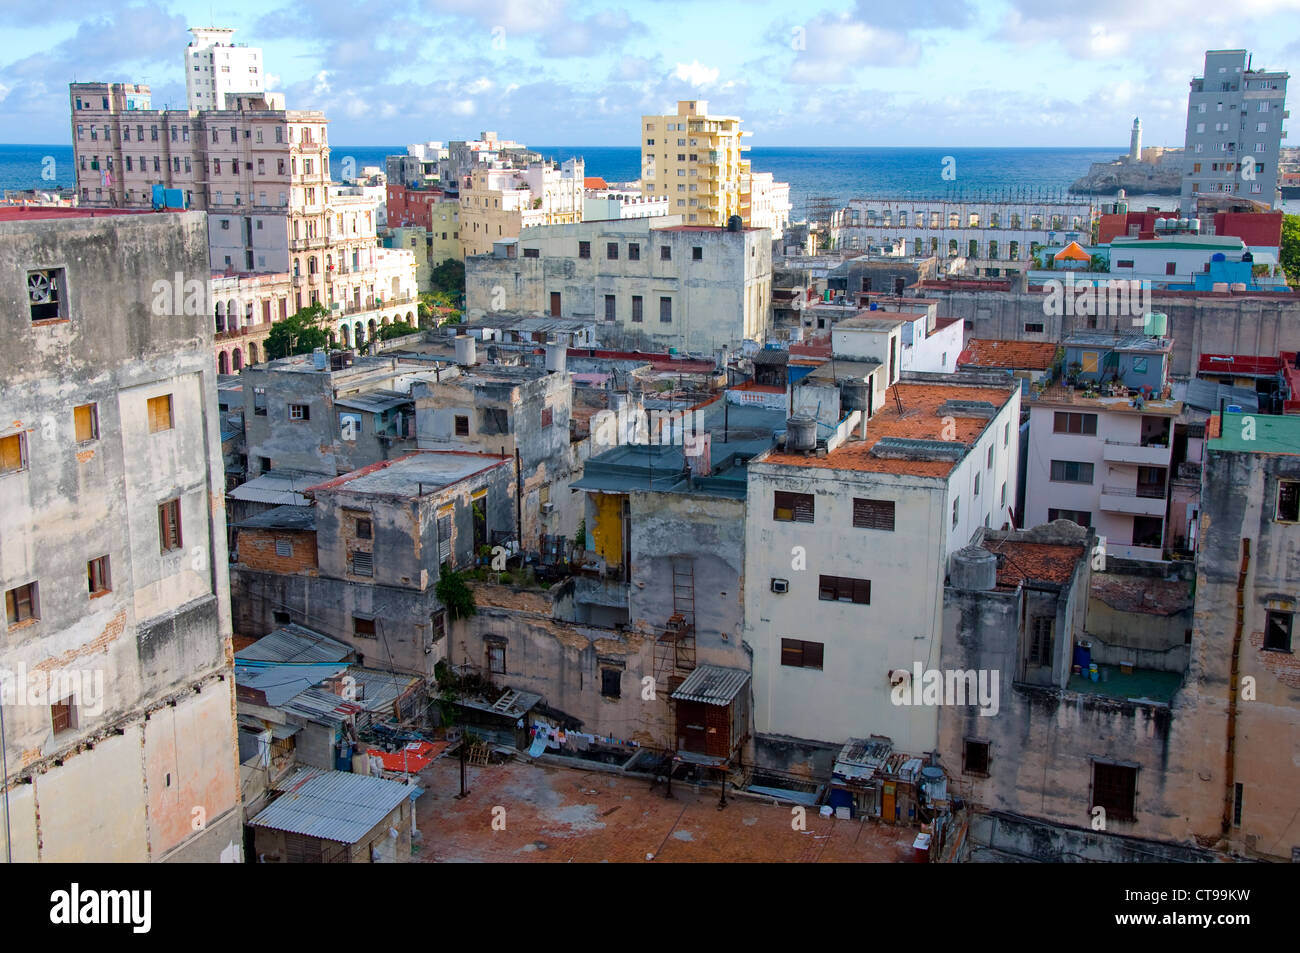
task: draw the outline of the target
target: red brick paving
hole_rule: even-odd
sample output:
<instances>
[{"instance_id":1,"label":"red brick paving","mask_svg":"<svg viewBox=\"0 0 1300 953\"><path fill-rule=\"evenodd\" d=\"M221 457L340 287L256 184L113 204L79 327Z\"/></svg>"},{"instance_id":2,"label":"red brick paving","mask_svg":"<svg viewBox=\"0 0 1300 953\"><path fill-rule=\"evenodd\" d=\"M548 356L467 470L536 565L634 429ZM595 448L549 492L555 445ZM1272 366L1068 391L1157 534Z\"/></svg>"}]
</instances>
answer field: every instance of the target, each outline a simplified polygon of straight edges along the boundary
<instances>
[{"instance_id":1,"label":"red brick paving","mask_svg":"<svg viewBox=\"0 0 1300 953\"><path fill-rule=\"evenodd\" d=\"M718 811L718 789L698 791L692 786L674 783L672 800L664 799L662 786L651 792L648 780L549 765L513 763L498 766L467 767L469 796L459 801L459 762L444 756L419 775L425 791L415 807L424 845L413 859L424 862L646 862L648 853L658 862L911 862L915 829L821 817L814 808L806 811L806 831L792 829L792 808L764 800L729 797L727 808ZM505 830L493 830L493 807L504 808Z\"/></svg>"}]
</instances>

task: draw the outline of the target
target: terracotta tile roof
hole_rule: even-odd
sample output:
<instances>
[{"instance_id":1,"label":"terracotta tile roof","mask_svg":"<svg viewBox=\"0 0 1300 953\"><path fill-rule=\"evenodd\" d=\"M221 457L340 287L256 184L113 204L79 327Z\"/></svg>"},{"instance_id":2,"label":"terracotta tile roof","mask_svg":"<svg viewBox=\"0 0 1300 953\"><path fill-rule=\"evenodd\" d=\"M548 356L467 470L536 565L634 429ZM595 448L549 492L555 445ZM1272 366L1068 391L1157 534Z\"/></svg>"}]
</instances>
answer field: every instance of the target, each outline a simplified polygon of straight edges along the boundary
<instances>
[{"instance_id":1,"label":"terracotta tile roof","mask_svg":"<svg viewBox=\"0 0 1300 953\"><path fill-rule=\"evenodd\" d=\"M786 388L782 386L759 384L753 381L746 381L728 389L738 391L748 391L764 393L786 393Z\"/></svg>"},{"instance_id":2,"label":"terracotta tile roof","mask_svg":"<svg viewBox=\"0 0 1300 953\"><path fill-rule=\"evenodd\" d=\"M606 181L601 177L584 177L584 189L600 190L608 188Z\"/></svg>"},{"instance_id":3,"label":"terracotta tile roof","mask_svg":"<svg viewBox=\"0 0 1300 953\"><path fill-rule=\"evenodd\" d=\"M761 462L790 466L913 475L924 477L946 477L957 464L951 460L920 460L873 457L870 451L882 437L893 437L939 441L943 439L944 418L936 412L946 401L966 401L989 402L1000 409L1012 398L1013 389L964 385L900 383L889 389L882 408L868 421L866 440L851 439L824 457L772 451ZM948 435L953 441L972 445L990 422L987 417L953 416L956 433ZM900 415L894 394L900 398L904 409Z\"/></svg>"},{"instance_id":4,"label":"terracotta tile roof","mask_svg":"<svg viewBox=\"0 0 1300 953\"><path fill-rule=\"evenodd\" d=\"M1014 589L1027 580L1045 581L1064 585L1071 579L1078 561L1084 556L1085 547L1068 545L1035 543L1004 540L989 540L984 543L984 548L1001 556L997 573L997 587Z\"/></svg>"},{"instance_id":5,"label":"terracotta tile roof","mask_svg":"<svg viewBox=\"0 0 1300 953\"><path fill-rule=\"evenodd\" d=\"M1092 578L1091 595L1110 607L1120 611L1163 616L1173 615L1192 608L1191 582L1180 580L1165 580L1143 577L1096 573Z\"/></svg>"},{"instance_id":6,"label":"terracotta tile roof","mask_svg":"<svg viewBox=\"0 0 1300 953\"><path fill-rule=\"evenodd\" d=\"M990 339L971 339L959 357L958 366L970 365L980 367L1034 370L1047 370L1053 365L1057 350L1056 343Z\"/></svg>"}]
</instances>

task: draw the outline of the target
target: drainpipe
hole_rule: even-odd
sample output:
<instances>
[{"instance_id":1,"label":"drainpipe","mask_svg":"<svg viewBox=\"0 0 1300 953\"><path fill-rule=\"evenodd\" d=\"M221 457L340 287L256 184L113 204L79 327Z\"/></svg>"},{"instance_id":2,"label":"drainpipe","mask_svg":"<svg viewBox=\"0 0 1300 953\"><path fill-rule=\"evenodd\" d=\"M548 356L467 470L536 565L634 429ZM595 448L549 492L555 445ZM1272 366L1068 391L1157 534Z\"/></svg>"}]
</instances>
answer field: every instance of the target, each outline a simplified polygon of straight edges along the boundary
<instances>
[{"instance_id":1,"label":"drainpipe","mask_svg":"<svg viewBox=\"0 0 1300 953\"><path fill-rule=\"evenodd\" d=\"M4 734L4 726L3 705L0 703L0 781L4 786L3 796L6 840L5 845L6 863L12 864L12 842L10 818L8 786L7 757L7 749Z\"/></svg>"},{"instance_id":2,"label":"drainpipe","mask_svg":"<svg viewBox=\"0 0 1300 953\"><path fill-rule=\"evenodd\" d=\"M516 531L521 557L523 552L522 525L522 512L523 484L520 453L517 444L514 452L517 490L516 497L516 512L517 520Z\"/></svg>"}]
</instances>

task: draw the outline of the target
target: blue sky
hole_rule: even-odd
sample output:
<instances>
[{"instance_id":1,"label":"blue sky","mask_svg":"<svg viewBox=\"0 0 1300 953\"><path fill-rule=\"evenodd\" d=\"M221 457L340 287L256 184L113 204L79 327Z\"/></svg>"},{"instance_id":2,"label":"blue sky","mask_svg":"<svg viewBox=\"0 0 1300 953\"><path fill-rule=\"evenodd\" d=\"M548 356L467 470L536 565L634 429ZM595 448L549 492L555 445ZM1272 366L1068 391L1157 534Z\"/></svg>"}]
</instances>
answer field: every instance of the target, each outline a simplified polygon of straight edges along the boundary
<instances>
[{"instance_id":1,"label":"blue sky","mask_svg":"<svg viewBox=\"0 0 1300 953\"><path fill-rule=\"evenodd\" d=\"M269 0L108 2L0 0L0 142L61 143L70 141L67 84L74 80L147 82L156 105L185 103L182 55L189 25L234 27L237 41L264 48L267 77L293 108L326 110L335 145L377 145L471 137L486 128L534 145L636 146L640 114L670 111L678 98L707 99L715 112L742 116L756 146L1084 146L1125 144L1133 115L1142 116L1147 144L1182 145L1187 81L1200 72L1206 47L1250 49L1257 67L1300 69L1300 0L1086 0L1077 4L1039 0L806 0L802 3L657 0L364 0L285 3Z\"/></svg>"}]
</instances>

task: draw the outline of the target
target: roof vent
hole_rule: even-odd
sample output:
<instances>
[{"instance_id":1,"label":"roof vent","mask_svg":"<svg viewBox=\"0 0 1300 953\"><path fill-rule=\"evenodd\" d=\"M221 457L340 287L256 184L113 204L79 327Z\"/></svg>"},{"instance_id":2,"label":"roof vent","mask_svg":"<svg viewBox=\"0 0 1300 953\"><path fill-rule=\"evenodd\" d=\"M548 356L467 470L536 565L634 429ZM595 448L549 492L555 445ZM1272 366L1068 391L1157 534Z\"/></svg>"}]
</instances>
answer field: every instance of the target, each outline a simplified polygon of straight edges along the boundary
<instances>
[{"instance_id":1,"label":"roof vent","mask_svg":"<svg viewBox=\"0 0 1300 953\"><path fill-rule=\"evenodd\" d=\"M990 418L996 416L997 412L995 405L987 401L947 400L936 411L936 416L942 417L947 416L979 417Z\"/></svg>"},{"instance_id":2,"label":"roof vent","mask_svg":"<svg viewBox=\"0 0 1300 953\"><path fill-rule=\"evenodd\" d=\"M960 460L968 449L966 444L962 443L922 439L889 437L881 437L870 451L872 457L891 459L918 460Z\"/></svg>"}]
</instances>

